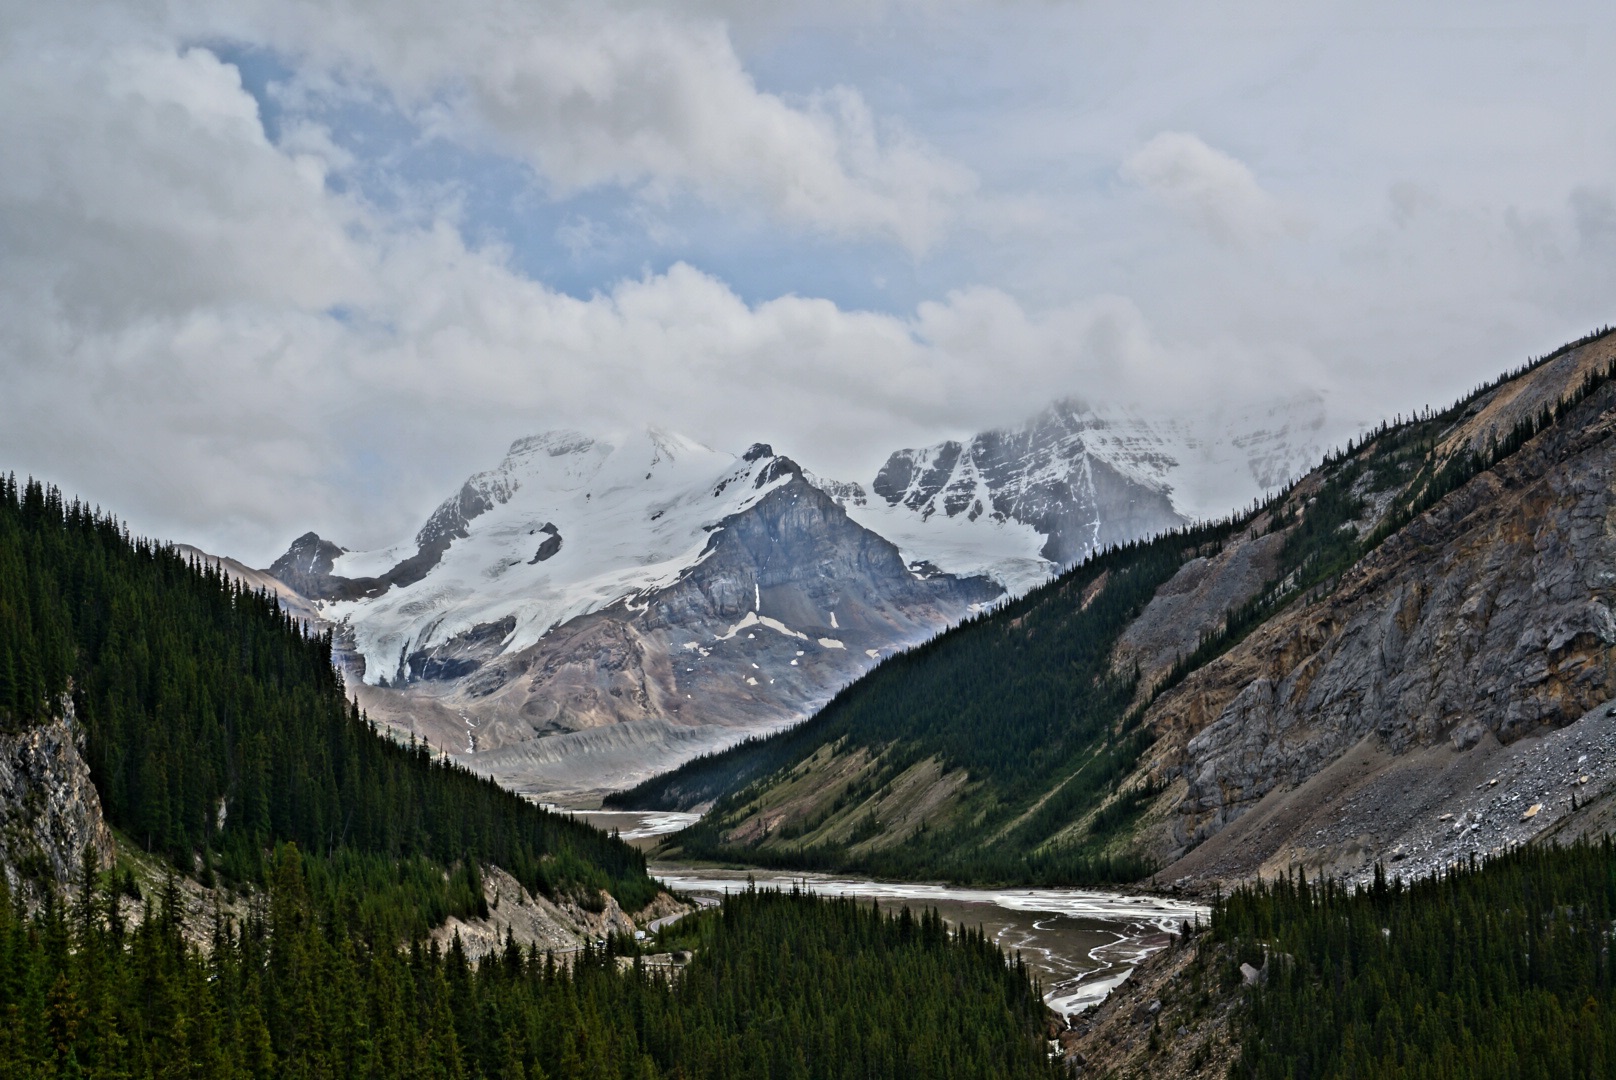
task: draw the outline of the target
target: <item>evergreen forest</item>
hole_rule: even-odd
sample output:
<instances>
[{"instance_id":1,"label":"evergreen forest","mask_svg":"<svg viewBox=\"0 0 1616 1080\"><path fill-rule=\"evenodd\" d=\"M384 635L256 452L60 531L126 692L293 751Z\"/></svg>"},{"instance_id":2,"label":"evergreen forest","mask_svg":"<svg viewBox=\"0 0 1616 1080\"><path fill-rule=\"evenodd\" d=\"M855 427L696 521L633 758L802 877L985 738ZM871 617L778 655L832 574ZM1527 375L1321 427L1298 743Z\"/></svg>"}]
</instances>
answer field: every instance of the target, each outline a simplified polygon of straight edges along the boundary
<instances>
[{"instance_id":1,"label":"evergreen forest","mask_svg":"<svg viewBox=\"0 0 1616 1080\"><path fill-rule=\"evenodd\" d=\"M328 636L311 634L281 610L275 597L245 588L218 569L188 560L166 545L132 537L117 521L38 483L0 477L0 731L17 732L73 709L86 741L86 756L107 818L129 841L211 884L262 885L267 851L288 840L319 861L330 890L404 930L421 931L449 914L474 912L482 902L478 862L500 865L535 892L598 904L599 889L610 891L629 912L643 907L657 892L638 851L566 816L550 813L430 753L426 745L401 745L378 732L347 699Z\"/></svg>"},{"instance_id":2,"label":"evergreen forest","mask_svg":"<svg viewBox=\"0 0 1616 1080\"><path fill-rule=\"evenodd\" d=\"M1390 880L1378 868L1372 886L1356 890L1294 877L1238 890L1213 910L1212 937L1232 953L1227 978L1238 985L1237 961L1267 967L1264 983L1253 990L1236 1034L1242 1052L1232 1076L1257 1080L1299 1080L1372 1077L1382 1080L1571 1080L1616 1074L1616 993L1612 949L1616 923L1616 851L1608 837L1597 845L1527 846L1411 884Z\"/></svg>"},{"instance_id":3,"label":"evergreen forest","mask_svg":"<svg viewBox=\"0 0 1616 1080\"><path fill-rule=\"evenodd\" d=\"M890 916L852 902L752 890L662 932L655 944L688 962L647 966L633 941L615 939L556 957L507 939L503 954L472 964L456 936L445 949L428 932L450 916L487 914L480 867L498 864L537 892L599 908L603 889L634 911L657 895L639 852L593 828L544 810L428 752L385 737L347 700L328 637L309 633L268 597L163 545L131 537L116 520L40 484L0 478L0 733L16 734L71 714L82 732L92 777L119 840L168 863L166 883L143 898L129 874L100 869L87 850L75 887L60 896L41 866L16 868L36 885L13 894L0 877L0 1074L8 1078L287 1077L555 1078L750 1077L1051 1077L1042 1037L1047 1018L1036 984L978 931L948 932L936 914ZM246 913L188 926L179 874L189 874Z\"/></svg>"},{"instance_id":4,"label":"evergreen forest","mask_svg":"<svg viewBox=\"0 0 1616 1080\"><path fill-rule=\"evenodd\" d=\"M0 1063L7 1078L337 1078L405 1080L651 1080L655 1078L858 1078L862 1080L1042 1078L1057 1075L1044 1050L1045 1011L1034 983L978 931L950 932L935 913L889 915L852 901L756 890L730 896L721 909L689 917L660 944L690 958L681 967L650 966L622 939L560 957L507 941L504 952L472 965L455 937L447 948L370 937L315 901L301 854L288 843L270 859L268 897L241 926L216 918L207 950L187 944L177 894L157 898L154 916L131 928L120 915L121 894L87 872L68 903L50 902L33 917L0 896Z\"/></svg>"}]
</instances>

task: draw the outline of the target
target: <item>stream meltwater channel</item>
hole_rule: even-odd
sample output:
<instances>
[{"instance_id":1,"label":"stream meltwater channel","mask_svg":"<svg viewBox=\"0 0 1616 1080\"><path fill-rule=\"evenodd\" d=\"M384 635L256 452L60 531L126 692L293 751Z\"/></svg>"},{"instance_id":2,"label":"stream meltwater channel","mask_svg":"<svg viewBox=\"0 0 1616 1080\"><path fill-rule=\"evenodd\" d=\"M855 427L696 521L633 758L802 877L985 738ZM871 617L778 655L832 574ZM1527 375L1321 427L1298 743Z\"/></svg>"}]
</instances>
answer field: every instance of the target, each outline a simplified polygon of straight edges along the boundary
<instances>
[{"instance_id":1,"label":"stream meltwater channel","mask_svg":"<svg viewBox=\"0 0 1616 1080\"><path fill-rule=\"evenodd\" d=\"M759 886L786 889L796 886L821 894L872 900L893 911L906 905L916 912L934 907L950 925L981 927L1010 955L1018 953L1042 983L1046 1003L1065 1016L1101 1001L1146 954L1163 947L1182 922L1208 919L1207 906L1169 898L1099 890L1054 888L971 888L951 885L876 881L834 875L754 869L720 869L653 863L651 874L675 892L713 901L730 891L746 888L749 878ZM693 814L577 811L574 816L606 829L618 829L625 840L642 841L677 830L697 819Z\"/></svg>"}]
</instances>

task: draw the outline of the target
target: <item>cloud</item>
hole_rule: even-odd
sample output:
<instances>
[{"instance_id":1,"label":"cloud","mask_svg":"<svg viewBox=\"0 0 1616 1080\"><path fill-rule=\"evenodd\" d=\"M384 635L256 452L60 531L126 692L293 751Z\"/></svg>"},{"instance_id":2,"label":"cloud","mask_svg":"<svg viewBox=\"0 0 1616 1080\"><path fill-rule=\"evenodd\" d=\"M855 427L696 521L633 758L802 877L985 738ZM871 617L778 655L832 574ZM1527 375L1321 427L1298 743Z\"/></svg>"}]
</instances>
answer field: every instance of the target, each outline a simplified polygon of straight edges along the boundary
<instances>
[{"instance_id":1,"label":"cloud","mask_svg":"<svg viewBox=\"0 0 1616 1080\"><path fill-rule=\"evenodd\" d=\"M7 297L48 290L51 302L72 319L117 319L163 312L200 303L272 302L317 309L341 300L358 267L345 229L357 220L355 211L325 191L322 164L308 155L279 151L266 140L254 102L242 89L237 72L205 50L118 46L95 52L14 57L0 69L6 100L7 167L0 171L0 233L6 242L0 275Z\"/></svg>"},{"instance_id":2,"label":"cloud","mask_svg":"<svg viewBox=\"0 0 1616 1080\"><path fill-rule=\"evenodd\" d=\"M683 191L719 206L739 202L795 227L849 237L877 237L921 253L942 237L960 202L977 186L972 170L948 159L891 120L880 121L857 91L844 85L792 97L761 90L739 59L724 23L663 10L585 3L517 5L495 0L445 5L416 0L279 0L258 4L243 0L226 21L211 3L182 8L181 26L193 33L236 35L255 43L268 41L298 62L302 101L355 91L355 82L381 88L433 136L519 158L532 167L555 198L606 185L626 186L655 201Z\"/></svg>"},{"instance_id":3,"label":"cloud","mask_svg":"<svg viewBox=\"0 0 1616 1080\"><path fill-rule=\"evenodd\" d=\"M391 539L470 470L486 466L513 435L563 425L604 430L655 421L732 450L764 438L829 473L858 476L894 446L1020 418L1100 370L1105 390L1119 390L1162 353L1130 303L1111 297L1032 314L1006 292L981 286L954 292L904 315L844 309L828 300L790 295L749 303L719 278L681 262L580 299L515 273L502 249L473 249L450 223L384 219L322 182L337 154L314 128L272 143L235 70L204 49L140 45L0 67L0 133L20 164L0 177L0 346L8 392L0 398L0 445L16 464L48 474L103 504L135 510L136 522L266 562L291 535L312 524L352 544Z\"/></svg>"},{"instance_id":4,"label":"cloud","mask_svg":"<svg viewBox=\"0 0 1616 1080\"><path fill-rule=\"evenodd\" d=\"M265 562L306 527L357 545L408 535L431 506L520 434L562 424L602 430L654 422L733 450L763 438L827 475L865 476L888 450L1016 421L1069 393L1182 414L1326 389L1339 427L1443 399L1501 368L1609 319L1615 222L1603 130L1604 68L1560 64L1563 41L1548 35L1535 55L1568 83L1510 74L1518 37L1464 38L1463 64L1422 38L1418 63L1371 64L1374 40L1313 22L1211 48L1147 5L1138 35L1104 33L1091 5L940 5L889 4L868 26L849 4L829 32L800 11L761 28L724 0L702 7L339 0L136 0L111 6L13 4L0 67L0 466L38 473L133 517L134 526ZM521 174L519 198L555 207L528 235L457 211L455 183L398 169L396 156L425 147ZM689 237L731 220L754 261L724 263ZM1481 119L1491 101L1536 135L1530 155ZM1261 184L1251 168L1186 131L1216 132L1263 163ZM1445 122L1457 70L1466 75L1469 124ZM353 113L395 121L402 133L388 144ZM608 270L567 279L553 268L596 260ZM252 57L266 56L277 85L253 83ZM1216 242L1186 243L1185 220Z\"/></svg>"},{"instance_id":5,"label":"cloud","mask_svg":"<svg viewBox=\"0 0 1616 1080\"><path fill-rule=\"evenodd\" d=\"M1121 176L1147 190L1223 244L1243 244L1298 229L1301 222L1259 184L1250 169L1239 160L1210 146L1193 134L1165 131L1148 141L1122 164Z\"/></svg>"}]
</instances>

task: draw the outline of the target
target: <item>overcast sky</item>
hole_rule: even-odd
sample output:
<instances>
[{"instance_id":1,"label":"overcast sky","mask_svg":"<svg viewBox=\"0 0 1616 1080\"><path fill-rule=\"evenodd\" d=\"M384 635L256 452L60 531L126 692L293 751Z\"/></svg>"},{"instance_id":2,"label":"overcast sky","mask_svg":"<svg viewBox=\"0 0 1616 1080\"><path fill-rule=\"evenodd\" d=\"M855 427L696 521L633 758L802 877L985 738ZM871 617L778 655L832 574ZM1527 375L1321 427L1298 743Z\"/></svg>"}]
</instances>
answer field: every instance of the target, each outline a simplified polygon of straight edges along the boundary
<instances>
[{"instance_id":1,"label":"overcast sky","mask_svg":"<svg viewBox=\"0 0 1616 1080\"><path fill-rule=\"evenodd\" d=\"M596 432L654 423L733 451L763 439L825 474L866 479L889 450L1012 422L1070 394L1175 414L1318 392L1338 437L1382 415L1446 399L1616 315L1616 6L1603 3L1062 3L1057 0L656 4L527 0L138 0L112 5L0 0L0 467L48 478L127 517L135 528L265 564L307 527L353 547L403 538L470 472L493 466L513 437L562 425Z\"/></svg>"}]
</instances>

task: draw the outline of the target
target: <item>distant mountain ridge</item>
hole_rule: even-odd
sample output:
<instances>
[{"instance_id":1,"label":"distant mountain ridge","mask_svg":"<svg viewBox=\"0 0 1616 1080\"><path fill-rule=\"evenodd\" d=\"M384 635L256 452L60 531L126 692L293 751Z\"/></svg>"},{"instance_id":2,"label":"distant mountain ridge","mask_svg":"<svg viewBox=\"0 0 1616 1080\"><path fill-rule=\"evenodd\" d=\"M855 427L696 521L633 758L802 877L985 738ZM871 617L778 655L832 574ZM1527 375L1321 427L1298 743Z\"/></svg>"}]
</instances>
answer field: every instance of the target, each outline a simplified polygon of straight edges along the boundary
<instances>
[{"instance_id":1,"label":"distant mountain ridge","mask_svg":"<svg viewBox=\"0 0 1616 1080\"><path fill-rule=\"evenodd\" d=\"M318 604L364 684L370 710L522 789L570 798L623 785L688 756L802 718L892 650L918 643L990 602L1033 586L1089 552L1180 525L1171 483L1194 444L1131 415L1063 401L1019 428L893 454L869 483L825 480L759 442L737 457L656 429L608 437L560 430L517 439L497 468L473 476L433 511L412 541L358 553L311 533L298 538L267 572ZM624 722L638 727L616 739L565 740L573 756L564 762L542 741Z\"/></svg>"},{"instance_id":2,"label":"distant mountain ridge","mask_svg":"<svg viewBox=\"0 0 1616 1080\"><path fill-rule=\"evenodd\" d=\"M1187 420L1152 420L1125 409L1098 409L1075 398L1059 401L1020 426L982 432L971 438L894 451L868 483L818 482L862 524L898 544L908 558L956 574L990 576L1016 595L1100 550L1224 513L1256 494L1274 490L1293 479L1322 454L1323 409L1320 399L1306 398L1267 408Z\"/></svg>"}]
</instances>

